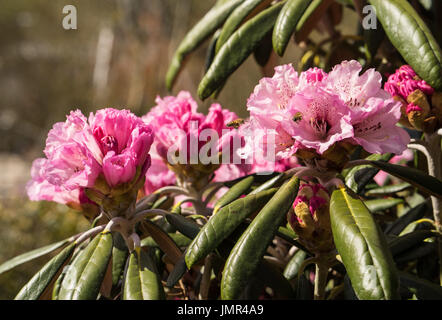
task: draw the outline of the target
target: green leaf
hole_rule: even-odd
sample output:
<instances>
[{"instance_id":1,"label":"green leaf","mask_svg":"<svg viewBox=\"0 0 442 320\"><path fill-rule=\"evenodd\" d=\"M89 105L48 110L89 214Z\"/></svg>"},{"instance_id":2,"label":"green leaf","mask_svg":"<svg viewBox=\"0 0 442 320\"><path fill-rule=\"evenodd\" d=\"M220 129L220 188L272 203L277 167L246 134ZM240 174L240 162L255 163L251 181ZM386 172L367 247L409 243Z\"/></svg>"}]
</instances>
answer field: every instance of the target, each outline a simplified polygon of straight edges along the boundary
<instances>
[{"instance_id":1,"label":"green leaf","mask_svg":"<svg viewBox=\"0 0 442 320\"><path fill-rule=\"evenodd\" d=\"M439 198L442 198L442 181L441 181L434 177L430 176L419 170L414 168L401 166L379 161L371 161L372 164L379 169L384 171L411 184L419 189L432 195Z\"/></svg>"},{"instance_id":2,"label":"green leaf","mask_svg":"<svg viewBox=\"0 0 442 320\"><path fill-rule=\"evenodd\" d=\"M0 274L4 273L20 265L50 253L72 241L72 237L37 249L36 249L23 254L13 258L7 261L0 265Z\"/></svg>"},{"instance_id":3,"label":"green leaf","mask_svg":"<svg viewBox=\"0 0 442 320\"><path fill-rule=\"evenodd\" d=\"M198 233L199 232L201 227L196 223L189 219L181 215L177 214L166 214L165 216L168 222L173 226L181 233L187 237L191 239L195 238Z\"/></svg>"},{"instance_id":4,"label":"green leaf","mask_svg":"<svg viewBox=\"0 0 442 320\"><path fill-rule=\"evenodd\" d=\"M401 285L411 289L412 293L413 291L419 299L428 300L442 300L442 287L427 280L419 278L410 274L405 272L399 271L399 274Z\"/></svg>"},{"instance_id":5,"label":"green leaf","mask_svg":"<svg viewBox=\"0 0 442 320\"><path fill-rule=\"evenodd\" d=\"M424 202L412 208L394 222L385 228L385 233L389 235L398 235L412 222L420 219L424 217L425 213L428 211L429 207L428 202Z\"/></svg>"},{"instance_id":6,"label":"green leaf","mask_svg":"<svg viewBox=\"0 0 442 320\"><path fill-rule=\"evenodd\" d=\"M361 194L365 187L373 178L380 170L375 168L369 165L359 165L361 166L356 166L350 169L350 170L345 176L345 182L348 187L357 194ZM374 154L367 157L366 160L376 160L389 161L393 156L393 154L390 153L381 155L377 154Z\"/></svg>"},{"instance_id":7,"label":"green leaf","mask_svg":"<svg viewBox=\"0 0 442 320\"><path fill-rule=\"evenodd\" d=\"M264 259L259 263L259 264L256 270L255 276L262 280L265 286L273 289L275 299L295 299L295 293L292 287L289 282L277 268Z\"/></svg>"},{"instance_id":8,"label":"green leaf","mask_svg":"<svg viewBox=\"0 0 442 320\"><path fill-rule=\"evenodd\" d=\"M440 47L429 29L419 15L406 0L368 0L376 8L376 15L382 24L389 39L409 65L416 71L418 75L438 91L442 91L442 56Z\"/></svg>"},{"instance_id":9,"label":"green leaf","mask_svg":"<svg viewBox=\"0 0 442 320\"><path fill-rule=\"evenodd\" d=\"M223 185L229 188L230 188L237 183L247 177L253 176L255 184L261 184L265 183L274 178L281 175L281 173L277 172L268 172L264 173L260 172L261 173L256 173L250 174L246 176L240 177L232 180L226 181L223 182Z\"/></svg>"},{"instance_id":10,"label":"green leaf","mask_svg":"<svg viewBox=\"0 0 442 320\"><path fill-rule=\"evenodd\" d=\"M376 224L368 209L361 200L350 197L344 188L333 191L330 206L330 216L333 235L335 244L345 266L353 287L359 299L369 300L390 299L394 299L398 298L398 278L395 265L391 254L388 248L385 237Z\"/></svg>"},{"instance_id":11,"label":"green leaf","mask_svg":"<svg viewBox=\"0 0 442 320\"><path fill-rule=\"evenodd\" d=\"M383 199L377 199L364 201L364 203L371 213L376 213L380 211L382 211L395 207L399 204L403 203L404 201L403 199L397 198L387 198Z\"/></svg>"},{"instance_id":12,"label":"green leaf","mask_svg":"<svg viewBox=\"0 0 442 320\"><path fill-rule=\"evenodd\" d=\"M126 300L161 300L165 299L165 295L160 276L157 271L155 263L150 254L139 249L132 252L130 255L129 261L124 280L123 299Z\"/></svg>"},{"instance_id":13,"label":"green leaf","mask_svg":"<svg viewBox=\"0 0 442 320\"><path fill-rule=\"evenodd\" d=\"M285 174L283 173L281 173L277 175L263 183L257 187L252 191L248 194L256 194L262 191L267 190L271 188L275 187L285 178Z\"/></svg>"},{"instance_id":14,"label":"green leaf","mask_svg":"<svg viewBox=\"0 0 442 320\"><path fill-rule=\"evenodd\" d=\"M412 249L409 250L396 255L394 258L395 262L399 264L400 263L405 263L411 261L416 260L423 257L434 254L437 254L437 243L433 242L423 242L421 245L416 248Z\"/></svg>"},{"instance_id":15,"label":"green leaf","mask_svg":"<svg viewBox=\"0 0 442 320\"><path fill-rule=\"evenodd\" d=\"M168 278L167 279L166 286L170 288L174 286L183 276L187 271L185 260L185 254L183 254L175 264L174 268L172 270L169 274Z\"/></svg>"},{"instance_id":16,"label":"green leaf","mask_svg":"<svg viewBox=\"0 0 442 320\"><path fill-rule=\"evenodd\" d=\"M294 32L297 24L311 2L311 0L288 0L281 11L276 21L273 31L272 41L274 50L279 56L283 56L284 53L291 36Z\"/></svg>"},{"instance_id":17,"label":"green leaf","mask_svg":"<svg viewBox=\"0 0 442 320\"><path fill-rule=\"evenodd\" d=\"M237 7L227 19L224 24L221 30L216 46L215 52L218 53L220 49L227 41L230 37L241 24L249 15L252 11L258 7L261 3L266 2L270 2L267 0L246 0Z\"/></svg>"},{"instance_id":18,"label":"green leaf","mask_svg":"<svg viewBox=\"0 0 442 320\"><path fill-rule=\"evenodd\" d=\"M111 233L101 233L95 237L70 265L66 273L62 282L58 297L59 300L95 300L99 294L100 288L110 261L113 243Z\"/></svg>"},{"instance_id":19,"label":"green leaf","mask_svg":"<svg viewBox=\"0 0 442 320\"><path fill-rule=\"evenodd\" d=\"M152 237L154 241L158 244L160 249L168 256L173 263L176 263L179 259L181 257L182 253L180 249L171 237L163 230L158 226L149 220L144 220L141 225L141 229Z\"/></svg>"},{"instance_id":20,"label":"green leaf","mask_svg":"<svg viewBox=\"0 0 442 320\"><path fill-rule=\"evenodd\" d=\"M302 250L298 250L293 256L288 263L284 270L283 274L286 279L291 280L295 279L298 275L298 273L302 264L306 258L307 257L307 253L306 252Z\"/></svg>"},{"instance_id":21,"label":"green leaf","mask_svg":"<svg viewBox=\"0 0 442 320\"><path fill-rule=\"evenodd\" d=\"M120 233L116 232L113 235L114 240L112 252L112 286L115 287L120 280L123 273L129 252L125 242L123 238Z\"/></svg>"},{"instance_id":22,"label":"green leaf","mask_svg":"<svg viewBox=\"0 0 442 320\"><path fill-rule=\"evenodd\" d=\"M169 233L168 235L176 245L178 247L186 247L191 243L192 239L189 238L182 234L178 233ZM159 246L152 237L147 237L142 240L141 241L141 247L148 247L159 248Z\"/></svg>"},{"instance_id":23,"label":"green leaf","mask_svg":"<svg viewBox=\"0 0 442 320\"><path fill-rule=\"evenodd\" d=\"M258 214L245 231L235 245L228 258L224 269L221 284L221 299L235 299L240 296L251 276L255 271L265 252L268 246L282 222L286 219L286 215L293 203L299 188L299 179L293 176L286 184L282 186Z\"/></svg>"},{"instance_id":24,"label":"green leaf","mask_svg":"<svg viewBox=\"0 0 442 320\"><path fill-rule=\"evenodd\" d=\"M204 258L212 251L225 239L234 232L237 227L249 216L264 206L275 193L277 189L270 189L257 194L247 196L236 200L220 209L220 211L213 215L205 225L201 229L199 233L188 247L185 260L189 269L197 262Z\"/></svg>"},{"instance_id":25,"label":"green leaf","mask_svg":"<svg viewBox=\"0 0 442 320\"><path fill-rule=\"evenodd\" d=\"M370 190L366 192L367 197L368 196L380 196L384 195L393 194L409 189L412 186L408 183L400 183L402 184L397 184L385 186L377 188L370 189Z\"/></svg>"},{"instance_id":26,"label":"green leaf","mask_svg":"<svg viewBox=\"0 0 442 320\"><path fill-rule=\"evenodd\" d=\"M166 75L166 85L169 91L171 90L176 79L182 67L182 65L186 57L221 26L234 9L244 1L242 0L231 0L215 6L210 10L206 14L187 34L180 44L173 57Z\"/></svg>"},{"instance_id":27,"label":"green leaf","mask_svg":"<svg viewBox=\"0 0 442 320\"><path fill-rule=\"evenodd\" d=\"M219 210L219 209L235 200L245 193L247 193L253 184L254 180L254 176L249 176L241 180L233 186L215 203L213 214L216 214Z\"/></svg>"},{"instance_id":28,"label":"green leaf","mask_svg":"<svg viewBox=\"0 0 442 320\"><path fill-rule=\"evenodd\" d=\"M15 300L36 300L42 297L49 296L51 295L52 288L54 283L58 277L61 273L63 268L69 260L73 253L76 245L72 243L64 249L41 268L20 291L15 298Z\"/></svg>"},{"instance_id":29,"label":"green leaf","mask_svg":"<svg viewBox=\"0 0 442 320\"><path fill-rule=\"evenodd\" d=\"M267 33L271 30L280 11L284 2L280 2L263 11L253 18L244 23L229 39L221 48L211 65L209 69L201 81L198 88L198 96L203 100L210 96L241 64L258 46Z\"/></svg>"},{"instance_id":30,"label":"green leaf","mask_svg":"<svg viewBox=\"0 0 442 320\"><path fill-rule=\"evenodd\" d=\"M430 237L436 236L434 232L430 230L416 230L416 231L409 233L405 235L392 240L389 244L392 255L395 256L404 252L414 247L419 244L424 240Z\"/></svg>"}]
</instances>

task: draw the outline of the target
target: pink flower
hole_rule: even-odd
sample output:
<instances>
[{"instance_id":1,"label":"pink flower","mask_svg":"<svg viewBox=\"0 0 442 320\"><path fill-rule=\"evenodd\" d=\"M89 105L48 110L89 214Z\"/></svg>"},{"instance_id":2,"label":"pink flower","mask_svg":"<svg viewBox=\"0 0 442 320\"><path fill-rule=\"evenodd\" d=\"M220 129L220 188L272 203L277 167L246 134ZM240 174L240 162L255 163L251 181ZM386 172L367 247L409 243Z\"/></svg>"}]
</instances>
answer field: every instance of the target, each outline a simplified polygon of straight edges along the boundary
<instances>
[{"instance_id":1,"label":"pink flower","mask_svg":"<svg viewBox=\"0 0 442 320\"><path fill-rule=\"evenodd\" d=\"M136 178L143 176L150 164L149 150L153 140L151 129L142 120L126 110L118 110L110 108L97 111L95 115L91 113L88 121L79 110L71 112L64 123L56 123L50 131L47 138L45 152L46 158L37 159L33 164L32 171L32 178L27 187L29 197L33 200L50 200L62 203L80 203L85 188L96 188L96 179L102 176L109 187L116 187L121 184L130 182ZM103 192L101 185L98 191ZM136 175L137 171L142 175Z\"/></svg>"},{"instance_id":2,"label":"pink flower","mask_svg":"<svg viewBox=\"0 0 442 320\"><path fill-rule=\"evenodd\" d=\"M337 96L326 91L320 86L315 87L311 86L304 89L296 93L292 98L287 109L288 115L286 119L292 117L292 121L284 121L282 125L286 132L293 138L307 148L315 149L321 155L335 143L345 139L353 137L353 129L350 123L349 115L349 110Z\"/></svg>"},{"instance_id":3,"label":"pink flower","mask_svg":"<svg viewBox=\"0 0 442 320\"><path fill-rule=\"evenodd\" d=\"M235 129L227 127L228 123L237 118L236 114L224 109L218 104L212 104L207 115L202 114L197 112L197 104L188 92L182 91L176 97L170 96L163 98L158 97L156 101L157 105L148 114L143 117L144 121L152 126L157 140L156 149L160 157L165 161L171 161L170 156L174 156L179 155L179 162L194 165L209 165L221 161L219 152L230 151L230 161L234 154L232 140L236 133ZM200 155L205 157L204 161L199 157Z\"/></svg>"},{"instance_id":4,"label":"pink flower","mask_svg":"<svg viewBox=\"0 0 442 320\"><path fill-rule=\"evenodd\" d=\"M403 65L393 74L388 77L388 81L385 83L384 88L387 91L393 96L398 96L405 100L406 100L409 95L416 90L421 90L424 94L428 95L432 95L434 93L434 89L427 83L419 78L415 72L411 67L407 65Z\"/></svg>"},{"instance_id":5,"label":"pink flower","mask_svg":"<svg viewBox=\"0 0 442 320\"><path fill-rule=\"evenodd\" d=\"M362 66L356 61L345 61L338 65L328 74L317 68L310 69L298 75L289 64L275 68L275 75L271 78L262 78L247 102L247 107L250 112L250 120L240 129L246 141L242 156L246 158L257 153L265 153L273 148L277 159L283 159L303 149L308 149L320 155L340 141L344 141L362 145L368 152L388 152L401 153L409 140L408 133L395 126L400 117L400 104L392 100L390 94L382 89L382 76L372 68L361 75ZM401 77L405 77L407 70L403 70Z\"/></svg>"},{"instance_id":6,"label":"pink flower","mask_svg":"<svg viewBox=\"0 0 442 320\"><path fill-rule=\"evenodd\" d=\"M149 169L146 173L146 177L145 184L144 188L145 194L150 194L159 189L166 186L174 185L176 181L176 177L173 171L168 168L166 163L162 157L156 152L156 140L153 145L150 153L151 157L151 165Z\"/></svg>"}]
</instances>

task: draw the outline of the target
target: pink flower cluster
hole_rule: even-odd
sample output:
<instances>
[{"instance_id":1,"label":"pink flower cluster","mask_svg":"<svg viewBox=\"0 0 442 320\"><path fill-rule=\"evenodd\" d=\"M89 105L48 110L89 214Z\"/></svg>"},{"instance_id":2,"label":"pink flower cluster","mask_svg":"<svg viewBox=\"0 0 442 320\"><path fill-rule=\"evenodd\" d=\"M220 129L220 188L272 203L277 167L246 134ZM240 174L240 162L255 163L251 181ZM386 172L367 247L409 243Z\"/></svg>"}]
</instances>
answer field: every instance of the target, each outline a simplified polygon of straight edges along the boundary
<instances>
[{"instance_id":1,"label":"pink flower cluster","mask_svg":"<svg viewBox=\"0 0 442 320\"><path fill-rule=\"evenodd\" d=\"M198 106L188 91L180 91L177 96L157 97L156 101L157 105L142 118L152 128L156 137L151 149L152 165L146 175L145 193L150 193L162 187L175 184L177 178L168 165L167 151L176 148L179 152L186 148L188 161L192 154L197 155L207 143L200 135L205 129L213 130L220 139L216 142L216 152L229 151L231 161L238 147L232 144L232 138L239 134L237 130L226 125L238 118L235 113L222 108L219 104L212 104L207 115L197 112ZM296 165L295 157L290 160L286 160L275 163L266 161L257 162L252 164L238 163L222 163L214 173L213 181L229 181L255 172L272 171L284 171L288 168ZM190 137L198 139L198 145L194 151L190 149ZM192 122L197 125L192 127Z\"/></svg>"},{"instance_id":2,"label":"pink flower cluster","mask_svg":"<svg viewBox=\"0 0 442 320\"><path fill-rule=\"evenodd\" d=\"M127 110L119 110L108 108L97 111L95 115L91 113L88 120L79 110L71 112L66 121L57 123L53 127L49 132L46 142L46 147L44 151L46 158L39 158L34 161L31 172L32 179L27 186L27 191L31 200L48 200L75 206L89 201L84 194L85 188L94 188L100 192L104 192L128 183L132 183L143 177L150 165L150 157L149 152L153 139L152 129L140 119Z\"/></svg>"},{"instance_id":3,"label":"pink flower cluster","mask_svg":"<svg viewBox=\"0 0 442 320\"><path fill-rule=\"evenodd\" d=\"M361 75L362 66L356 61L344 61L327 74L323 70L316 68L310 69L298 75L291 65L277 66L273 78L262 78L247 102L247 107L250 113L250 121L240 129L247 140L246 154L268 149L267 139L270 135L274 142L277 158L286 158L300 150L311 150L321 155L338 142L344 141L361 146L370 153L384 153L389 152L400 154L405 150L409 137L406 131L396 126L401 114L401 104L392 99L389 93L382 89L382 76L372 68Z\"/></svg>"},{"instance_id":4,"label":"pink flower cluster","mask_svg":"<svg viewBox=\"0 0 442 320\"><path fill-rule=\"evenodd\" d=\"M434 93L434 89L425 81L419 78L413 69L408 65L403 65L393 74L389 76L388 81L384 84L384 89L388 92L394 97L399 97L406 101L409 96L415 91L418 90L422 91L425 95L431 95ZM409 102L405 111L407 114L413 111L420 111L423 109L421 107L412 102Z\"/></svg>"}]
</instances>

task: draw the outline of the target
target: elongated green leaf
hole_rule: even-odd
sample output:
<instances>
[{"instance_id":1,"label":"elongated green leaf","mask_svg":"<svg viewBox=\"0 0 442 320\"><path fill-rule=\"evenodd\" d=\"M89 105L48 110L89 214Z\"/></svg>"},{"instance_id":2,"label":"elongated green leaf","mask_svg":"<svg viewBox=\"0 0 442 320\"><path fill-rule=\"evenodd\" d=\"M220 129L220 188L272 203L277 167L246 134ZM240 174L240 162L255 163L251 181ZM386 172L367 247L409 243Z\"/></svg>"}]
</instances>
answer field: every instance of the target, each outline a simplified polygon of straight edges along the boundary
<instances>
[{"instance_id":1,"label":"elongated green leaf","mask_svg":"<svg viewBox=\"0 0 442 320\"><path fill-rule=\"evenodd\" d=\"M166 214L166 218L168 222L172 225L180 232L187 237L191 239L195 238L201 228L197 223L178 214Z\"/></svg>"},{"instance_id":2,"label":"elongated green leaf","mask_svg":"<svg viewBox=\"0 0 442 320\"><path fill-rule=\"evenodd\" d=\"M285 176L284 173L281 173L263 183L257 187L252 191L248 194L256 194L262 191L267 190L271 188L275 187L282 181Z\"/></svg>"},{"instance_id":3,"label":"elongated green leaf","mask_svg":"<svg viewBox=\"0 0 442 320\"><path fill-rule=\"evenodd\" d=\"M108 266L112 251L112 237L111 233L99 233L88 245L70 265L61 284L60 293L59 291L58 299L63 300L95 300L97 297Z\"/></svg>"},{"instance_id":4,"label":"elongated green leaf","mask_svg":"<svg viewBox=\"0 0 442 320\"><path fill-rule=\"evenodd\" d=\"M241 64L258 46L267 33L271 30L280 11L284 2L280 2L263 11L259 14L242 25L229 39L221 48L209 69L200 83L198 89L198 96L203 100L210 96Z\"/></svg>"},{"instance_id":5,"label":"elongated green leaf","mask_svg":"<svg viewBox=\"0 0 442 320\"><path fill-rule=\"evenodd\" d=\"M126 262L129 252L124 240L120 233L117 232L113 234L114 242L112 252L112 286L116 286L120 280L124 270Z\"/></svg>"},{"instance_id":6,"label":"elongated green leaf","mask_svg":"<svg viewBox=\"0 0 442 320\"><path fill-rule=\"evenodd\" d=\"M426 239L435 235L433 231L429 230L418 230L413 232L397 238L389 243L390 249L393 256L404 252L417 245Z\"/></svg>"},{"instance_id":7,"label":"elongated green leaf","mask_svg":"<svg viewBox=\"0 0 442 320\"><path fill-rule=\"evenodd\" d=\"M276 189L271 189L254 195L249 195L243 198L234 201L228 205L222 208L219 212L212 216L210 220L205 224L192 242L188 247L185 260L189 269L194 264L205 257L213 250L236 229L241 222L255 212L262 208L267 201L275 194Z\"/></svg>"},{"instance_id":8,"label":"elongated green leaf","mask_svg":"<svg viewBox=\"0 0 442 320\"><path fill-rule=\"evenodd\" d=\"M348 187L357 194L361 194L365 187L373 178L380 170L375 168L369 165L362 165L360 166L356 166L351 169L345 176L345 182ZM376 160L389 161L394 155L390 153L385 155L373 154L366 158L366 160Z\"/></svg>"},{"instance_id":9,"label":"elongated green leaf","mask_svg":"<svg viewBox=\"0 0 442 320\"><path fill-rule=\"evenodd\" d=\"M221 284L221 299L235 299L240 296L251 276L255 271L265 252L268 246L282 222L286 219L286 215L296 196L299 188L299 179L293 176L285 185L284 184L259 213L245 231L235 245L228 258L224 269Z\"/></svg>"},{"instance_id":10,"label":"elongated green leaf","mask_svg":"<svg viewBox=\"0 0 442 320\"><path fill-rule=\"evenodd\" d=\"M178 247L186 247L191 243L192 239L189 238L182 234L178 233L169 233L168 235L174 242ZM159 246L152 237L146 237L148 238L144 238L141 242L141 246L144 247L150 247L159 248Z\"/></svg>"},{"instance_id":11,"label":"elongated green leaf","mask_svg":"<svg viewBox=\"0 0 442 320\"><path fill-rule=\"evenodd\" d=\"M253 184L254 180L254 176L249 176L240 181L230 188L215 204L213 213L216 214L219 209L235 200L241 196L242 195L248 192L248 191Z\"/></svg>"},{"instance_id":12,"label":"elongated green leaf","mask_svg":"<svg viewBox=\"0 0 442 320\"><path fill-rule=\"evenodd\" d=\"M277 172L269 172L265 173L256 173L250 174L246 176L237 178L233 180L225 181L224 180L223 185L229 188L230 188L237 183L247 177L253 176L254 178L255 183L259 185L269 181L277 176L281 175L281 173Z\"/></svg>"},{"instance_id":13,"label":"elongated green leaf","mask_svg":"<svg viewBox=\"0 0 442 320\"><path fill-rule=\"evenodd\" d=\"M148 220L144 220L140 227L148 234L152 237L154 241L158 244L160 248L170 259L174 263L176 263L182 254L181 250L169 235L163 230L155 224Z\"/></svg>"},{"instance_id":14,"label":"elongated green leaf","mask_svg":"<svg viewBox=\"0 0 442 320\"><path fill-rule=\"evenodd\" d=\"M419 189L432 195L437 197L442 198L442 182L434 177L430 176L419 170L414 168L401 166L379 161L370 161L374 166L380 169L411 184Z\"/></svg>"},{"instance_id":15,"label":"elongated green leaf","mask_svg":"<svg viewBox=\"0 0 442 320\"><path fill-rule=\"evenodd\" d=\"M185 254L183 254L175 264L174 268L172 270L169 275L167 279L166 286L169 287L173 287L183 276L187 271L185 260Z\"/></svg>"},{"instance_id":16,"label":"elongated green leaf","mask_svg":"<svg viewBox=\"0 0 442 320\"><path fill-rule=\"evenodd\" d=\"M307 253L306 252L302 250L298 250L290 260L287 265L285 269L283 274L286 279L290 280L295 279L298 275L298 273L303 262L306 258L307 257Z\"/></svg>"},{"instance_id":17,"label":"elongated green leaf","mask_svg":"<svg viewBox=\"0 0 442 320\"><path fill-rule=\"evenodd\" d=\"M419 299L428 300L442 300L442 287L427 280L419 278L415 276L405 272L399 271L400 280L402 285L407 287L413 291Z\"/></svg>"},{"instance_id":18,"label":"elongated green leaf","mask_svg":"<svg viewBox=\"0 0 442 320\"><path fill-rule=\"evenodd\" d=\"M278 269L267 261L263 259L257 267L255 276L263 280L265 286L272 288L275 295L275 299L295 299L295 293L289 282Z\"/></svg>"},{"instance_id":19,"label":"elongated green leaf","mask_svg":"<svg viewBox=\"0 0 442 320\"><path fill-rule=\"evenodd\" d=\"M384 199L377 199L364 201L364 203L367 207L371 213L374 213L392 208L404 202L404 200L399 198L386 198Z\"/></svg>"},{"instance_id":20,"label":"elongated green leaf","mask_svg":"<svg viewBox=\"0 0 442 320\"><path fill-rule=\"evenodd\" d=\"M266 2L270 2L267 0L246 0L235 9L225 22L221 30L216 46L215 52L218 53L221 47L226 43L229 38L254 9L258 7L261 3Z\"/></svg>"},{"instance_id":21,"label":"elongated green leaf","mask_svg":"<svg viewBox=\"0 0 442 320\"><path fill-rule=\"evenodd\" d=\"M197 47L220 27L235 8L244 1L242 0L231 0L213 7L187 34L180 44L173 57L166 76L166 85L169 91L171 90L182 66L183 62L188 55L197 48Z\"/></svg>"},{"instance_id":22,"label":"elongated green leaf","mask_svg":"<svg viewBox=\"0 0 442 320\"><path fill-rule=\"evenodd\" d=\"M390 225L385 228L385 233L389 235L398 235L412 222L422 218L428 210L429 208L428 202L424 202L412 208L398 219Z\"/></svg>"},{"instance_id":23,"label":"elongated green leaf","mask_svg":"<svg viewBox=\"0 0 442 320\"><path fill-rule=\"evenodd\" d=\"M344 188L333 192L330 205L330 216L333 235L335 244L345 266L353 287L359 299L375 300L382 299L394 299L398 298L398 278L395 265L387 245L385 237L376 224L368 209L361 200L350 197Z\"/></svg>"},{"instance_id":24,"label":"elongated green leaf","mask_svg":"<svg viewBox=\"0 0 442 320\"><path fill-rule=\"evenodd\" d=\"M440 47L429 29L419 15L409 3L405 0L391 0L387 1L381 0L368 0L375 7L377 17L382 24L387 35L390 40L407 62L417 73L421 77L426 81L434 88L440 92L442 89L442 56Z\"/></svg>"},{"instance_id":25,"label":"elongated green leaf","mask_svg":"<svg viewBox=\"0 0 442 320\"><path fill-rule=\"evenodd\" d=\"M126 272L124 284L123 297L124 300L160 300L165 299L165 295L163 287L161 283L161 279L156 268L155 263L150 255L142 250L135 250L130 254L129 263Z\"/></svg>"},{"instance_id":26,"label":"elongated green leaf","mask_svg":"<svg viewBox=\"0 0 442 320\"><path fill-rule=\"evenodd\" d=\"M72 237L37 249L36 249L18 256L11 259L3 263L0 267L0 274L4 273L20 265L50 253L72 241Z\"/></svg>"},{"instance_id":27,"label":"elongated green leaf","mask_svg":"<svg viewBox=\"0 0 442 320\"><path fill-rule=\"evenodd\" d=\"M294 32L297 24L301 18L303 14L311 3L311 0L288 0L281 11L276 21L273 31L272 41L274 50L278 55L283 56L284 53L291 36Z\"/></svg>"},{"instance_id":28,"label":"elongated green leaf","mask_svg":"<svg viewBox=\"0 0 442 320\"><path fill-rule=\"evenodd\" d=\"M411 261L416 260L423 257L434 254L437 254L437 243L433 242L423 242L421 245L416 248L406 251L396 255L394 259L396 263L405 263Z\"/></svg>"},{"instance_id":29,"label":"elongated green leaf","mask_svg":"<svg viewBox=\"0 0 442 320\"><path fill-rule=\"evenodd\" d=\"M15 300L36 300L45 295L45 293L50 292L52 285L60 274L63 268L70 258L75 248L75 244L73 243L64 249L57 255L53 258L40 269L20 291L15 298Z\"/></svg>"},{"instance_id":30,"label":"elongated green leaf","mask_svg":"<svg viewBox=\"0 0 442 320\"><path fill-rule=\"evenodd\" d=\"M402 184L397 184L380 187L371 189L365 193L368 196L375 196L392 194L400 192L405 190L411 188L411 185L408 183L400 183Z\"/></svg>"}]
</instances>

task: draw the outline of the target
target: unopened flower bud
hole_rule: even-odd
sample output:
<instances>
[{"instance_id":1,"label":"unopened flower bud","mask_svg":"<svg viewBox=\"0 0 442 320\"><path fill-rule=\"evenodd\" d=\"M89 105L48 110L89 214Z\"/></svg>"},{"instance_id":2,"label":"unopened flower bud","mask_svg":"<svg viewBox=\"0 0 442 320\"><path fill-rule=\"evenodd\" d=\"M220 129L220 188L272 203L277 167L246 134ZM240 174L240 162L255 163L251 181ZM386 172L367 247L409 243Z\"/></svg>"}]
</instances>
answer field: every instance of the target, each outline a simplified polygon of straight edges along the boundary
<instances>
[{"instance_id":1,"label":"unopened flower bud","mask_svg":"<svg viewBox=\"0 0 442 320\"><path fill-rule=\"evenodd\" d=\"M304 245L312 252L317 253L330 251L333 247L333 243L330 224L329 211L329 204L330 198L327 190L321 184L305 184L301 186L293 205L293 210L289 212L288 217L289 223L293 229L299 236L299 241Z\"/></svg>"}]
</instances>

